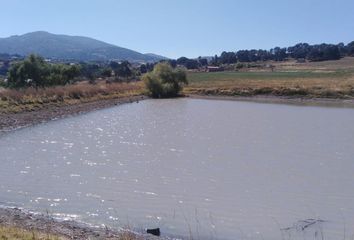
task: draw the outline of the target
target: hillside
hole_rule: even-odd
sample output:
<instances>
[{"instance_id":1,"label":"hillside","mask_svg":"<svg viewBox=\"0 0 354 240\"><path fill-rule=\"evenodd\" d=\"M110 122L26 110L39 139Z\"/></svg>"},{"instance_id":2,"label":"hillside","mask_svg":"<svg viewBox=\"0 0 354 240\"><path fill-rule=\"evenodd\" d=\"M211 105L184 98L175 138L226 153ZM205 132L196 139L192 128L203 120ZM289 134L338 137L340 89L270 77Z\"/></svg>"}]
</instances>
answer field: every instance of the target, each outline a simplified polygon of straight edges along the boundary
<instances>
[{"instance_id":1,"label":"hillside","mask_svg":"<svg viewBox=\"0 0 354 240\"><path fill-rule=\"evenodd\" d=\"M164 57L152 54L144 54L128 49L120 47L87 37L62 35L53 34L46 32L40 31L38 32L33 32L18 36L13 36L6 38L0 38L0 53L17 54L26 56L32 53L35 53L47 58L83 61L106 60L117 60L140 61L158 61Z\"/></svg>"}]
</instances>

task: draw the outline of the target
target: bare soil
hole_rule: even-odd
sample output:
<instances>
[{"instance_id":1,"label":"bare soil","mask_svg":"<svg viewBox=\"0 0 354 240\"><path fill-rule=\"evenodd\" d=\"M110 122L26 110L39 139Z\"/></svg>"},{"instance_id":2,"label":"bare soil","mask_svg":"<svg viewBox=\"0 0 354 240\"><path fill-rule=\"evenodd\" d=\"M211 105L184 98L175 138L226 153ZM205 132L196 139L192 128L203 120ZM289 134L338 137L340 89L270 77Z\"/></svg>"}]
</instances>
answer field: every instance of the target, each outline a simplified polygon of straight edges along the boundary
<instances>
[{"instance_id":1,"label":"bare soil","mask_svg":"<svg viewBox=\"0 0 354 240\"><path fill-rule=\"evenodd\" d=\"M76 105L49 105L45 108L39 109L39 110L16 113L0 113L0 132L3 132L29 126L40 123L47 122L53 120L62 118L73 115L84 113L91 111L114 106L126 103L135 103L146 98L146 97L142 95L140 96L133 96L120 98L116 99L100 100L92 102L75 104Z\"/></svg>"}]
</instances>

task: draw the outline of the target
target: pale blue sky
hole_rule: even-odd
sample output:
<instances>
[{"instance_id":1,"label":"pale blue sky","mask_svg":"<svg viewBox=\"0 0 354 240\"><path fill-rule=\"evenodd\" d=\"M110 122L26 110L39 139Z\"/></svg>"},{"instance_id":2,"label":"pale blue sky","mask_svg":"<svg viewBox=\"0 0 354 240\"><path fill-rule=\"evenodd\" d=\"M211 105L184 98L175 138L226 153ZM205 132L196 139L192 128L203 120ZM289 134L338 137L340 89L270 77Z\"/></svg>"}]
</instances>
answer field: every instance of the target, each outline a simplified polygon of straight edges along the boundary
<instances>
[{"instance_id":1,"label":"pale blue sky","mask_svg":"<svg viewBox=\"0 0 354 240\"><path fill-rule=\"evenodd\" d=\"M174 58L182 56L193 57L220 54L222 50L232 51L255 48L269 49L275 46L286 47L299 42L318 43L335 43L342 42L347 43L354 40L354 0L213 0L65 0L0 0L0 37L6 37L41 30L63 34L87 36L145 53L150 52Z\"/></svg>"}]
</instances>

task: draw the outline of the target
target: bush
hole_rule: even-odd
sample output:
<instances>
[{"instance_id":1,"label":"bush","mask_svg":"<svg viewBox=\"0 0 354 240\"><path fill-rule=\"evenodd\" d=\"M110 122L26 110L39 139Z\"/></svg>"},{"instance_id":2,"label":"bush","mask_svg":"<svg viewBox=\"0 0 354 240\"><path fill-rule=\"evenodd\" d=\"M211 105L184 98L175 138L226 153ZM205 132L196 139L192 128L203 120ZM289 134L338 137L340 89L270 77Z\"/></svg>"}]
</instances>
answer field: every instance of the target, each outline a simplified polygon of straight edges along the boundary
<instances>
[{"instance_id":1,"label":"bush","mask_svg":"<svg viewBox=\"0 0 354 240\"><path fill-rule=\"evenodd\" d=\"M188 84L187 77L185 71L179 69L175 70L167 63L160 63L155 66L153 71L144 75L143 80L150 95L154 98L160 98L177 97L182 89L184 85Z\"/></svg>"}]
</instances>

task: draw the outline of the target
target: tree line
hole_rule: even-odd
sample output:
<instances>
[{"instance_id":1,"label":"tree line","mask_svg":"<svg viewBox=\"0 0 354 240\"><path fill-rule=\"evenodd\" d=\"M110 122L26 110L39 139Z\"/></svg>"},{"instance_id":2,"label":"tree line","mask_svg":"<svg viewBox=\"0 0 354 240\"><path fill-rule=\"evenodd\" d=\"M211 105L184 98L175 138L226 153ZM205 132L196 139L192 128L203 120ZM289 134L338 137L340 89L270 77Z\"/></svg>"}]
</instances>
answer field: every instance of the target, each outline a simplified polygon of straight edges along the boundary
<instances>
[{"instance_id":1,"label":"tree line","mask_svg":"<svg viewBox=\"0 0 354 240\"><path fill-rule=\"evenodd\" d=\"M4 66L8 68L4 72L7 76L5 86L10 88L41 87L46 87L58 85L64 85L72 83L76 81L84 80L88 80L93 83L100 78L109 78L113 81L129 81L141 75L140 68L136 67L134 67L127 61L118 62L112 61L108 63L90 63L84 62L68 64L62 63L52 63L45 61L45 59L40 56L32 54L23 60L14 62L15 63L5 62ZM143 65L146 69L145 72L152 71L154 65Z\"/></svg>"},{"instance_id":2,"label":"tree line","mask_svg":"<svg viewBox=\"0 0 354 240\"><path fill-rule=\"evenodd\" d=\"M354 56L354 41L346 45L342 43L336 44L320 44L312 45L305 43L299 43L293 46L285 48L276 47L272 49L268 50L254 50L242 50L235 52L222 52L220 56L216 56L211 59L211 64L231 64L239 62L247 62L266 61L270 60L277 61L283 61L289 58L292 58L297 60L301 59L311 61L337 60L343 57L348 56Z\"/></svg>"},{"instance_id":3,"label":"tree line","mask_svg":"<svg viewBox=\"0 0 354 240\"><path fill-rule=\"evenodd\" d=\"M240 62L246 62L269 61L269 60L276 61L283 61L292 58L298 60L316 61L337 60L346 56L354 56L354 41L346 45L342 43L336 44L325 44L327 43L312 45L305 43L299 43L293 46L285 48L276 47L269 50L262 50L264 49L241 50L234 52L223 51L220 55L216 55L210 59L200 57L197 59L189 59L185 57L178 58L177 60L169 60L172 67L175 64L183 66L189 69L195 69L209 65L213 65L217 66L221 64L234 64Z\"/></svg>"}]
</instances>

